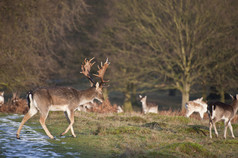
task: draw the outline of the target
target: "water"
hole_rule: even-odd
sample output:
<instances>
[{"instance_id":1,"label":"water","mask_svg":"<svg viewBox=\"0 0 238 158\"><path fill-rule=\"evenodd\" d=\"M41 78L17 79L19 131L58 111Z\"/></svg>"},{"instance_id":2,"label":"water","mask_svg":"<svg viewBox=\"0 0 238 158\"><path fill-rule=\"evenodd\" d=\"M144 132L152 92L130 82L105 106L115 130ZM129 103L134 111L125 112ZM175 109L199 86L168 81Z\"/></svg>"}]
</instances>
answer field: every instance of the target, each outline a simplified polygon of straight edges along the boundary
<instances>
[{"instance_id":1,"label":"water","mask_svg":"<svg viewBox=\"0 0 238 158\"><path fill-rule=\"evenodd\" d=\"M2 155L2 156L9 157L26 157L30 158L37 157L61 157L63 156L53 151L53 146L55 146L47 141L48 137L36 131L30 127L25 125L23 126L22 131L27 131L27 133L24 133L24 137L21 137L21 139L16 139L16 132L21 122L17 122L13 120L15 119L24 117L21 115L11 115L7 116L4 116L0 117L0 148Z\"/></svg>"}]
</instances>

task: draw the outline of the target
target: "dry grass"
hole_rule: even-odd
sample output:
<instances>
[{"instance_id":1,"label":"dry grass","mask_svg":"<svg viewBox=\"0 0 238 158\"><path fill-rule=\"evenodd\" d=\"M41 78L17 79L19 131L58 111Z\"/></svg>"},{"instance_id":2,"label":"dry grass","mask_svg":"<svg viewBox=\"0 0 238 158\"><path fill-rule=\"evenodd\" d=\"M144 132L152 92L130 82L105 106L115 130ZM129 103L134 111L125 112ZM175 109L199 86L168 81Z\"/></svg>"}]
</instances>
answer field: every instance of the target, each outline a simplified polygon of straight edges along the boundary
<instances>
[{"instance_id":1,"label":"dry grass","mask_svg":"<svg viewBox=\"0 0 238 158\"><path fill-rule=\"evenodd\" d=\"M4 104L0 107L0 112L6 113L10 113L25 114L27 113L29 109L27 104L27 100L25 99L23 99L19 98L18 100L13 102L12 100L11 100Z\"/></svg>"},{"instance_id":2,"label":"dry grass","mask_svg":"<svg viewBox=\"0 0 238 158\"><path fill-rule=\"evenodd\" d=\"M94 103L96 104L90 109L89 110L90 112L103 113L116 113L117 111L117 105L115 104L112 106L109 100L110 99L107 99L101 104Z\"/></svg>"}]
</instances>

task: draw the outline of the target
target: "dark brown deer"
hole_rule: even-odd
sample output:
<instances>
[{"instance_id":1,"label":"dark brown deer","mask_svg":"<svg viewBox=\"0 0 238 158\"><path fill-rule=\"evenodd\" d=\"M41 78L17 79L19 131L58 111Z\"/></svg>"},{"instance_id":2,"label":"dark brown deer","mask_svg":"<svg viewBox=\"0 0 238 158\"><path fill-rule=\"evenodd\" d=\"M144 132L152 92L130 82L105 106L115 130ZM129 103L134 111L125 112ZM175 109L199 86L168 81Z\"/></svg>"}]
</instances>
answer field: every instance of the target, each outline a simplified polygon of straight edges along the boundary
<instances>
[{"instance_id":1,"label":"dark brown deer","mask_svg":"<svg viewBox=\"0 0 238 158\"><path fill-rule=\"evenodd\" d=\"M235 97L232 96L233 100L231 104L227 104L220 102L210 103L209 102L208 107L209 123L210 138L212 138L212 127L214 127L215 133L218 138L218 134L215 123L221 120L224 120L224 127L225 125L224 134L224 138L226 139L227 128L228 126L230 130L233 138L235 138L233 131L232 124L231 126L231 121L235 116L237 112L238 108L238 95L237 93Z\"/></svg>"},{"instance_id":2,"label":"dark brown deer","mask_svg":"<svg viewBox=\"0 0 238 158\"><path fill-rule=\"evenodd\" d=\"M45 124L46 119L48 115L49 111L64 111L66 117L69 121L69 125L65 131L61 135L61 136L67 133L71 128L72 137L76 137L73 129L74 117L74 111L82 105L92 102L95 98L102 103L104 99L102 91L103 85L106 81L105 82L103 78L106 71L109 65L108 58L104 64L101 64L101 67L98 66L99 70L97 75L94 75L101 79L100 83L96 82L96 84L90 74L91 67L95 64L91 62L94 58L89 60L85 59L81 67L82 71L81 73L85 75L89 80L91 84L91 88L84 90L77 90L73 88L69 87L64 87L44 88L40 88L33 91L28 94L28 100L29 100L28 104L29 108L30 108L28 112L24 117L18 129L16 136L19 140L20 136L20 132L25 122L33 116L39 111L40 113L40 123L42 127L48 136L52 139L54 138L49 131Z\"/></svg>"}]
</instances>

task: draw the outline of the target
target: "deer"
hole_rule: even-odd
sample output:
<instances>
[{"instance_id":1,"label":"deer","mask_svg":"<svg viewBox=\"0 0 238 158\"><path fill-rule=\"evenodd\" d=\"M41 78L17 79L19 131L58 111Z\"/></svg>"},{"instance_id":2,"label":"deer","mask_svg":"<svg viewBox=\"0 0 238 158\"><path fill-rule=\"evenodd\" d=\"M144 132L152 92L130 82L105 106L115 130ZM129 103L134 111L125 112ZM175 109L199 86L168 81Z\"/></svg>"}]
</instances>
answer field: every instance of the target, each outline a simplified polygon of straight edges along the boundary
<instances>
[{"instance_id":1,"label":"deer","mask_svg":"<svg viewBox=\"0 0 238 158\"><path fill-rule=\"evenodd\" d=\"M93 108L95 103L93 103L89 102L91 103L87 103L79 106L77 110L80 111L86 112L92 108L92 106Z\"/></svg>"},{"instance_id":2,"label":"deer","mask_svg":"<svg viewBox=\"0 0 238 158\"><path fill-rule=\"evenodd\" d=\"M214 127L215 132L217 138L218 136L218 134L215 123L221 120L224 120L224 139L226 139L227 128L228 126L231 132L232 138L235 138L233 131L233 129L231 123L232 120L235 116L237 112L238 108L238 94L235 95L237 96L230 96L234 99L233 100L231 104L227 104L220 102L209 103L207 108L208 112L209 120L209 126L210 138L212 138L212 127Z\"/></svg>"},{"instance_id":3,"label":"deer","mask_svg":"<svg viewBox=\"0 0 238 158\"><path fill-rule=\"evenodd\" d=\"M4 103L4 91L0 92L0 105L1 107Z\"/></svg>"},{"instance_id":4,"label":"deer","mask_svg":"<svg viewBox=\"0 0 238 158\"><path fill-rule=\"evenodd\" d=\"M15 104L21 100L19 96L18 94L17 96L17 92L13 92L12 95L11 102L13 105L17 105Z\"/></svg>"},{"instance_id":5,"label":"deer","mask_svg":"<svg viewBox=\"0 0 238 158\"><path fill-rule=\"evenodd\" d=\"M123 113L124 112L121 106L117 106L117 113Z\"/></svg>"},{"instance_id":6,"label":"deer","mask_svg":"<svg viewBox=\"0 0 238 158\"><path fill-rule=\"evenodd\" d=\"M196 100L190 101L185 104L186 112L186 117L189 117L192 113L197 112L200 114L201 119L203 119L204 115L207 111L207 103L203 101L203 97L197 99Z\"/></svg>"},{"instance_id":7,"label":"deer","mask_svg":"<svg viewBox=\"0 0 238 158\"><path fill-rule=\"evenodd\" d=\"M28 113L24 116L17 131L16 138L20 140L20 132L25 122L35 115L38 111L40 114L40 118L39 122L47 135L50 139L54 139L53 135L50 132L46 126L45 122L50 110L51 111L63 111L65 114L67 121L68 119L69 124L65 131L60 134L61 137L66 134L70 129L73 137L76 137L73 127L74 121L74 111L78 109L81 106L88 103L92 103L94 99L95 99L102 103L104 100L102 88L104 83L109 82L104 80L104 75L109 65L108 58L103 65L101 61L101 66L98 66L98 74L93 74L94 76L99 78L100 80L99 82L95 82L93 78L91 77L90 72L91 68L96 62L91 63L94 57L88 61L86 58L81 66L81 72L88 79L91 84L90 88L83 90L78 90L71 87L54 87L38 88L33 91L29 92L27 96L29 109Z\"/></svg>"},{"instance_id":8,"label":"deer","mask_svg":"<svg viewBox=\"0 0 238 158\"><path fill-rule=\"evenodd\" d=\"M158 105L153 104L149 103L149 104L146 103L147 97L148 96L141 97L143 96L139 95L140 101L142 104L142 111L144 114L151 113L158 113Z\"/></svg>"}]
</instances>

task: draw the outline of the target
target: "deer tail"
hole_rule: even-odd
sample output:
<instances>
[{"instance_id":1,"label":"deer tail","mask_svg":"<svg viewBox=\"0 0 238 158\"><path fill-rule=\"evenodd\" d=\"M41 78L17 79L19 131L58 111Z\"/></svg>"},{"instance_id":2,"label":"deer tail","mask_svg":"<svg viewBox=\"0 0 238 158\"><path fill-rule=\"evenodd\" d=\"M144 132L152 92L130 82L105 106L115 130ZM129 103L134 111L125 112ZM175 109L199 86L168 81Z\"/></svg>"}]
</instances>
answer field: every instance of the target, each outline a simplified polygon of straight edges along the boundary
<instances>
[{"instance_id":1,"label":"deer tail","mask_svg":"<svg viewBox=\"0 0 238 158\"><path fill-rule=\"evenodd\" d=\"M30 93L29 91L27 95L28 107L30 108L32 103L33 97L33 92L31 90Z\"/></svg>"}]
</instances>

